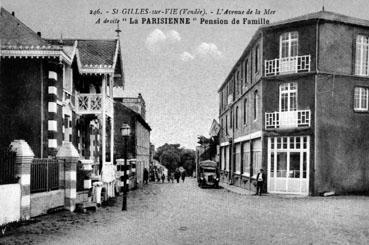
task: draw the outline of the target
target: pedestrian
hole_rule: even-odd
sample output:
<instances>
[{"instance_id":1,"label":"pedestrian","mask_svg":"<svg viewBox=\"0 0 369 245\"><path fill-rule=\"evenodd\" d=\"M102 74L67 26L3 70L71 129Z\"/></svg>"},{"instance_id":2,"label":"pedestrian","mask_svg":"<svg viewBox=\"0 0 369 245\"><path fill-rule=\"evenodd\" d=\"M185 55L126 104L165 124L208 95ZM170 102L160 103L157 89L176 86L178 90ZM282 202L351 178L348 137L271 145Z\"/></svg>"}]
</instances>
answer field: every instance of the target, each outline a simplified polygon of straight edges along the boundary
<instances>
[{"instance_id":1,"label":"pedestrian","mask_svg":"<svg viewBox=\"0 0 369 245\"><path fill-rule=\"evenodd\" d=\"M175 172L171 172L170 177L172 183L174 183L174 178L175 180L174 173Z\"/></svg>"},{"instance_id":2,"label":"pedestrian","mask_svg":"<svg viewBox=\"0 0 369 245\"><path fill-rule=\"evenodd\" d=\"M178 169L178 167L175 171L175 172L174 176L177 182L178 183L179 183L180 177L180 173Z\"/></svg>"},{"instance_id":3,"label":"pedestrian","mask_svg":"<svg viewBox=\"0 0 369 245\"><path fill-rule=\"evenodd\" d=\"M185 178L186 174L184 170L181 174L182 182L186 181L185 180Z\"/></svg>"},{"instance_id":4,"label":"pedestrian","mask_svg":"<svg viewBox=\"0 0 369 245\"><path fill-rule=\"evenodd\" d=\"M165 174L163 172L161 176L162 183L164 183L165 179Z\"/></svg>"},{"instance_id":5,"label":"pedestrian","mask_svg":"<svg viewBox=\"0 0 369 245\"><path fill-rule=\"evenodd\" d=\"M156 170L155 173L155 178L157 182L161 182L160 181L158 170Z\"/></svg>"},{"instance_id":6,"label":"pedestrian","mask_svg":"<svg viewBox=\"0 0 369 245\"><path fill-rule=\"evenodd\" d=\"M258 195L261 196L262 190L264 184L265 178L264 170L262 169L260 169L260 170L256 177L256 194L254 195Z\"/></svg>"},{"instance_id":7,"label":"pedestrian","mask_svg":"<svg viewBox=\"0 0 369 245\"><path fill-rule=\"evenodd\" d=\"M144 184L148 184L149 174L149 173L146 167L145 166L143 174Z\"/></svg>"}]
</instances>

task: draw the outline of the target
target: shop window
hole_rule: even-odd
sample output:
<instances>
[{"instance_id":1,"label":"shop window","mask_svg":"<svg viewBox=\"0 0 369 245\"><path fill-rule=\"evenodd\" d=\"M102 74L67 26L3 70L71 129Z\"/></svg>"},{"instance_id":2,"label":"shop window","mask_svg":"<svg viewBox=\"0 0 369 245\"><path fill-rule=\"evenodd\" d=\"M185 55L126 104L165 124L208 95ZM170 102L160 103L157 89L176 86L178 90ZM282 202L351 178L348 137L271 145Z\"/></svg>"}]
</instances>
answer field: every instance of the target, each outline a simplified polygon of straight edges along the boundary
<instances>
[{"instance_id":1,"label":"shop window","mask_svg":"<svg viewBox=\"0 0 369 245\"><path fill-rule=\"evenodd\" d=\"M285 152L278 152L277 155L277 177L286 177L287 175L287 153Z\"/></svg>"}]
</instances>

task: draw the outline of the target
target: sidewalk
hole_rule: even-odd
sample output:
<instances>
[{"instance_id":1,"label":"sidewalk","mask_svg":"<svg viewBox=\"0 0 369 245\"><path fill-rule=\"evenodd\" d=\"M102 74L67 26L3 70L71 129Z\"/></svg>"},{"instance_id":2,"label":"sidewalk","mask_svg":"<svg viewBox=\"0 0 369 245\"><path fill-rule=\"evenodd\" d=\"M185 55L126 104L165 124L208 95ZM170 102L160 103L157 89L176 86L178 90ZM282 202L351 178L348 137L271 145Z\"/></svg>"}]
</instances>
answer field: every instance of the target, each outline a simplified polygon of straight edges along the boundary
<instances>
[{"instance_id":1,"label":"sidewalk","mask_svg":"<svg viewBox=\"0 0 369 245\"><path fill-rule=\"evenodd\" d=\"M219 185L221 187L228 191L241 195L250 196L254 196L255 194L255 192L233 185L228 185L230 184L220 182ZM309 198L309 196L294 194L287 194L267 193L263 193L262 196L266 196L280 198L286 199L305 198Z\"/></svg>"},{"instance_id":2,"label":"sidewalk","mask_svg":"<svg viewBox=\"0 0 369 245\"><path fill-rule=\"evenodd\" d=\"M228 185L230 184L220 182L219 185L220 187L224 188L224 189L237 194L242 195L254 195L255 193L255 192L239 187L232 185Z\"/></svg>"}]
</instances>

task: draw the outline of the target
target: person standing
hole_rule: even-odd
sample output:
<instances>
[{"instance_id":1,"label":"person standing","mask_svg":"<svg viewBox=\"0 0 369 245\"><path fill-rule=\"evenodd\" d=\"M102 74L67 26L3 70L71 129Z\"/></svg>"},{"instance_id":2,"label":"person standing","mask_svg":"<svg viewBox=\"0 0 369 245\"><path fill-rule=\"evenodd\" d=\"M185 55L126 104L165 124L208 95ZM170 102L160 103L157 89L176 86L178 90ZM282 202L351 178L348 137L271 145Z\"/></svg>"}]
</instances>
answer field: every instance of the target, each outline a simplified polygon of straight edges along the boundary
<instances>
[{"instance_id":1,"label":"person standing","mask_svg":"<svg viewBox=\"0 0 369 245\"><path fill-rule=\"evenodd\" d=\"M256 194L254 195L258 195L261 196L262 190L264 184L265 178L264 170L262 169L261 168L258 174L257 173L256 179L257 183L256 184Z\"/></svg>"},{"instance_id":2,"label":"person standing","mask_svg":"<svg viewBox=\"0 0 369 245\"><path fill-rule=\"evenodd\" d=\"M179 183L180 177L180 172L178 168L175 170L175 172L174 176L177 182L178 183Z\"/></svg>"},{"instance_id":3,"label":"person standing","mask_svg":"<svg viewBox=\"0 0 369 245\"><path fill-rule=\"evenodd\" d=\"M148 184L149 174L149 173L146 167L145 166L143 174L144 184Z\"/></svg>"},{"instance_id":4,"label":"person standing","mask_svg":"<svg viewBox=\"0 0 369 245\"><path fill-rule=\"evenodd\" d=\"M183 183L185 181L185 177L186 175L184 170L181 174L182 181Z\"/></svg>"},{"instance_id":5,"label":"person standing","mask_svg":"<svg viewBox=\"0 0 369 245\"><path fill-rule=\"evenodd\" d=\"M171 172L170 177L172 183L174 183L174 178L175 180L174 173L175 172Z\"/></svg>"},{"instance_id":6,"label":"person standing","mask_svg":"<svg viewBox=\"0 0 369 245\"><path fill-rule=\"evenodd\" d=\"M164 183L165 179L165 176L164 171L161 176L162 183Z\"/></svg>"}]
</instances>

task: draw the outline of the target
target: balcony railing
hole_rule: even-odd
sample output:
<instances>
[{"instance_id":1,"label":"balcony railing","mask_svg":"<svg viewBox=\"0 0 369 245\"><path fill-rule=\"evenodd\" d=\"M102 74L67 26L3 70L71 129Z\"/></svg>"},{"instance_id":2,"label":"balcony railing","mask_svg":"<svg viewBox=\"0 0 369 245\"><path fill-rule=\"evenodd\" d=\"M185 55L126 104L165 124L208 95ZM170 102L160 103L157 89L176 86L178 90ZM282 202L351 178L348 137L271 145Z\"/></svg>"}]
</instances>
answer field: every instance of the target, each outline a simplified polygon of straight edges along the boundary
<instances>
[{"instance_id":1,"label":"balcony railing","mask_svg":"<svg viewBox=\"0 0 369 245\"><path fill-rule=\"evenodd\" d=\"M87 93L83 94L77 94L76 99L76 105L77 113L82 114L97 114L102 113L103 108L102 105L103 101L103 97L102 94L94 94ZM106 113L110 116L112 115L114 110L113 107L113 100L108 97L106 97L104 101L105 101L105 113Z\"/></svg>"},{"instance_id":2,"label":"balcony railing","mask_svg":"<svg viewBox=\"0 0 369 245\"><path fill-rule=\"evenodd\" d=\"M265 129L285 129L302 128L306 128L310 127L311 118L311 114L310 110L299 110L295 111L277 112L265 113Z\"/></svg>"},{"instance_id":3,"label":"balcony railing","mask_svg":"<svg viewBox=\"0 0 369 245\"><path fill-rule=\"evenodd\" d=\"M266 60L265 63L265 76L271 76L276 75L287 74L303 72L309 72L310 70L310 62L311 58L310 55L306 55L302 56L298 56L281 58L270 60Z\"/></svg>"}]
</instances>

